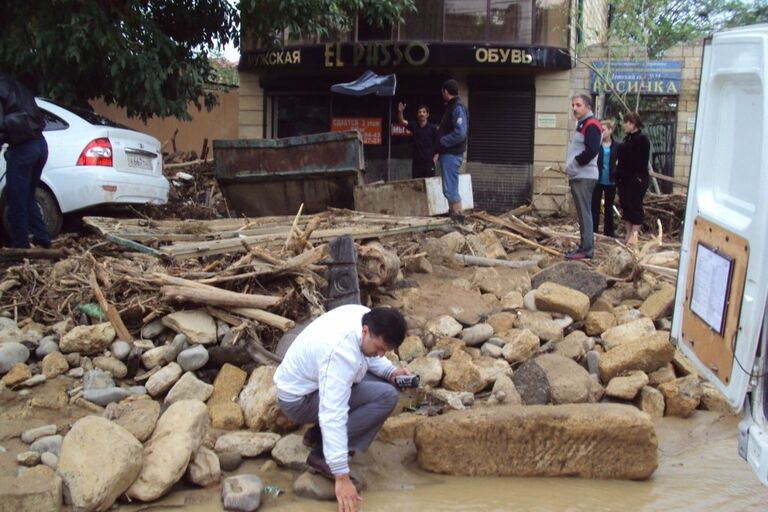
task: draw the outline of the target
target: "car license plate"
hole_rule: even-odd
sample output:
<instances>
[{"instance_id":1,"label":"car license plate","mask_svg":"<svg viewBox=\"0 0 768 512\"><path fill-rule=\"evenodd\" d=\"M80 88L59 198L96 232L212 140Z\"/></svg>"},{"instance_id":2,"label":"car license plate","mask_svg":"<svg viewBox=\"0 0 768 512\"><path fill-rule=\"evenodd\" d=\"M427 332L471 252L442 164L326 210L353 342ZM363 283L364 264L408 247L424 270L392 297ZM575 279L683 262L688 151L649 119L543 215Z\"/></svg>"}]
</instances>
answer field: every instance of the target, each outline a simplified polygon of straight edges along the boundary
<instances>
[{"instance_id":1,"label":"car license plate","mask_svg":"<svg viewBox=\"0 0 768 512\"><path fill-rule=\"evenodd\" d=\"M152 170L152 159L146 156L135 154L126 154L129 167L143 169L148 170Z\"/></svg>"}]
</instances>

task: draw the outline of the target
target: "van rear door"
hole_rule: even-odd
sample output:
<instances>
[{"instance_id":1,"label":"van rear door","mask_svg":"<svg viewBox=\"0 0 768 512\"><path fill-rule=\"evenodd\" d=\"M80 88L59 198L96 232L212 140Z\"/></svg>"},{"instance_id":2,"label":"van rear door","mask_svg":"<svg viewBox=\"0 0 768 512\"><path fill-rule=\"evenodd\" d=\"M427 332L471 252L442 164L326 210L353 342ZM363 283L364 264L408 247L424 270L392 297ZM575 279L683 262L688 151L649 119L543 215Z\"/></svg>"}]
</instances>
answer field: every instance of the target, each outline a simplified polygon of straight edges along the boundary
<instances>
[{"instance_id":1,"label":"van rear door","mask_svg":"<svg viewBox=\"0 0 768 512\"><path fill-rule=\"evenodd\" d=\"M768 290L768 131L768 24L735 29L717 34L705 44L684 230L671 336L680 349L693 360L700 372L722 392L736 411L741 409L752 378L756 374L755 359L766 309Z\"/></svg>"}]
</instances>

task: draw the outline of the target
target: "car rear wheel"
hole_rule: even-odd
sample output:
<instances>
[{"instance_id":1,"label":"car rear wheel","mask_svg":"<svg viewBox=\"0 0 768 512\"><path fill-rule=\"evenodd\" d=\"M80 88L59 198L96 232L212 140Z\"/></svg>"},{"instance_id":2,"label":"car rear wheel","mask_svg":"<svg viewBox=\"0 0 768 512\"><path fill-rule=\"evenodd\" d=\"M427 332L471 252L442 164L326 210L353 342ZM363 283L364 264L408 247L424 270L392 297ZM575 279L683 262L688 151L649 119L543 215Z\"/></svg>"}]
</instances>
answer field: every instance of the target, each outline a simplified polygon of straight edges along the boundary
<instances>
[{"instance_id":1,"label":"car rear wheel","mask_svg":"<svg viewBox=\"0 0 768 512\"><path fill-rule=\"evenodd\" d=\"M61 230L63 222L63 217L60 211L56 200L51 193L46 188L38 187L35 191L35 197L37 204L40 209L43 219L49 234L52 238L59 234ZM3 227L6 234L10 236L10 225L8 213L7 202L5 202L2 220Z\"/></svg>"}]
</instances>

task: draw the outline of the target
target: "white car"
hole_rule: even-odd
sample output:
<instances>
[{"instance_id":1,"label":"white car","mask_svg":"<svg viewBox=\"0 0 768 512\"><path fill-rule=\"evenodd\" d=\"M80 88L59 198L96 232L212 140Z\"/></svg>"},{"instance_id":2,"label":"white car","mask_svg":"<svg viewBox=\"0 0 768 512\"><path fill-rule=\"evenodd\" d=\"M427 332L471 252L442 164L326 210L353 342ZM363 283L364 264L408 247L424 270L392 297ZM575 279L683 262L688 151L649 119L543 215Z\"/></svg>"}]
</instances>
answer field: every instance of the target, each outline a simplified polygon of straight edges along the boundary
<instances>
[{"instance_id":1,"label":"white car","mask_svg":"<svg viewBox=\"0 0 768 512\"><path fill-rule=\"evenodd\" d=\"M167 203L170 182L163 176L163 162L160 142L153 137L127 128L93 112L73 107L65 107L37 97L36 102L45 115L46 125L43 132L49 146L49 154L36 195L45 222L51 235L55 236L62 228L63 214L97 206L120 204ZM4 201L6 160L0 157L0 199L3 203L2 208L4 225L7 229Z\"/></svg>"}]
</instances>

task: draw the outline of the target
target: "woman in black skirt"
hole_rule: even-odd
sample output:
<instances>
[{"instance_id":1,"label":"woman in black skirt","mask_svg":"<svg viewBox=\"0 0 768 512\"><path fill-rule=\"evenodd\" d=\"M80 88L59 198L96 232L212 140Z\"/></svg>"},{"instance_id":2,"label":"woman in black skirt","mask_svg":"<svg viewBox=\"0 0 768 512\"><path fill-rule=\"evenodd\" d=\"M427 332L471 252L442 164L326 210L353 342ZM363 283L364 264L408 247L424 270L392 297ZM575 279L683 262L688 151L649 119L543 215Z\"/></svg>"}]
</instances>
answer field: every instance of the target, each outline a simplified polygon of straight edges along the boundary
<instances>
[{"instance_id":1,"label":"woman in black skirt","mask_svg":"<svg viewBox=\"0 0 768 512\"><path fill-rule=\"evenodd\" d=\"M648 138L641 130L643 123L638 113L629 113L624 116L623 126L626 134L618 151L617 175L616 179L622 215L625 227L625 244L630 245L637 243L639 232L644 220L643 199L650 183L649 168L650 142Z\"/></svg>"}]
</instances>

